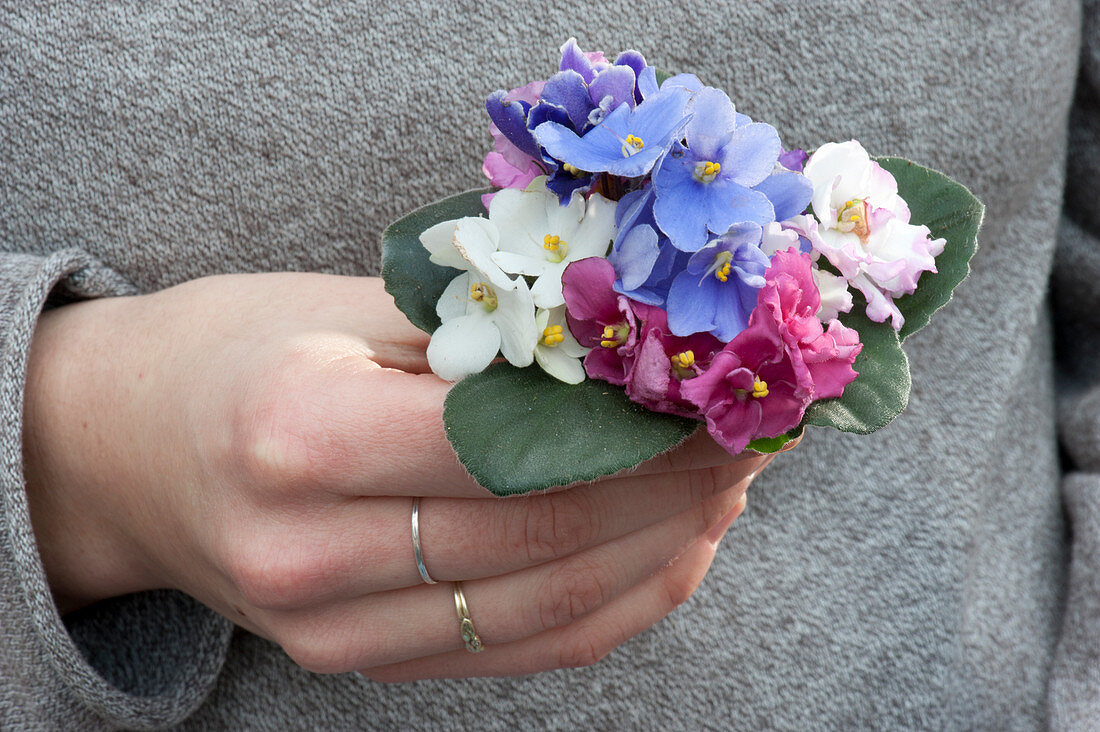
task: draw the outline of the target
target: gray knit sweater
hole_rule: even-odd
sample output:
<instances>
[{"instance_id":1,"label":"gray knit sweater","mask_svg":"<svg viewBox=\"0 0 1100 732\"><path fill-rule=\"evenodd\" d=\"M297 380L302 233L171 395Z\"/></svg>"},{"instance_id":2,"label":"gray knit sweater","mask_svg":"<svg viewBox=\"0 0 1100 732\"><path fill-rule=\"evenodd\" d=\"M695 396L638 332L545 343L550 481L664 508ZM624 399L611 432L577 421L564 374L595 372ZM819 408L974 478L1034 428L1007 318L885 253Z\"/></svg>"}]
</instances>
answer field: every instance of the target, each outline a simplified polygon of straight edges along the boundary
<instances>
[{"instance_id":1,"label":"gray knit sweater","mask_svg":"<svg viewBox=\"0 0 1100 732\"><path fill-rule=\"evenodd\" d=\"M503 728L970 729L1100 728L1100 286L1100 2L1095 0L932 0L895 4L868 0L588 3L465 2L221 3L177 3L3 4L0 22L0 729L172 726L197 729L419 727ZM970 186L989 207L973 274L931 326L907 343L915 383L910 407L891 427L865 438L818 430L761 476L700 591L675 614L592 668L514 679L377 685L354 674L322 677L300 670L275 646L239 630L185 596L165 591L115 599L62 619L52 604L29 521L21 468L21 412L27 350L39 310L68 300L149 291L212 273L304 270L359 275L377 273L381 228L418 204L476 185L488 138L482 102L487 93L548 75L560 43L574 34L585 48L638 48L662 69L695 71L705 82L728 90L740 110L776 125L790 147L858 137L873 153L905 155L945 171Z\"/></svg>"}]
</instances>

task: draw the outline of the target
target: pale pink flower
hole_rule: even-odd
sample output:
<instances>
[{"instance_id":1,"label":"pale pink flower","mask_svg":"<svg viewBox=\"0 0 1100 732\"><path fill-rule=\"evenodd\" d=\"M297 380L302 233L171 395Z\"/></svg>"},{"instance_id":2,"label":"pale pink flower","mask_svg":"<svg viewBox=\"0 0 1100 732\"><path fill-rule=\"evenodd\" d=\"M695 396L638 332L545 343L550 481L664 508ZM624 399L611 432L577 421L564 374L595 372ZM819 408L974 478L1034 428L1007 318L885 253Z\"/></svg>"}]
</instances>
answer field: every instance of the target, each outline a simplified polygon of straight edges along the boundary
<instances>
[{"instance_id":1,"label":"pale pink flower","mask_svg":"<svg viewBox=\"0 0 1100 732\"><path fill-rule=\"evenodd\" d=\"M895 329L901 330L904 319L893 298L913 293L922 272L936 272L934 258L944 250L945 239L931 239L928 227L910 225L910 209L898 194L896 181L891 174L871 159L862 146L855 140L843 143L827 143L817 150L806 163L804 173L814 185L812 208L819 223L815 230L800 232L841 274L852 286L860 290L867 299L867 316L878 323L890 318Z\"/></svg>"}]
</instances>

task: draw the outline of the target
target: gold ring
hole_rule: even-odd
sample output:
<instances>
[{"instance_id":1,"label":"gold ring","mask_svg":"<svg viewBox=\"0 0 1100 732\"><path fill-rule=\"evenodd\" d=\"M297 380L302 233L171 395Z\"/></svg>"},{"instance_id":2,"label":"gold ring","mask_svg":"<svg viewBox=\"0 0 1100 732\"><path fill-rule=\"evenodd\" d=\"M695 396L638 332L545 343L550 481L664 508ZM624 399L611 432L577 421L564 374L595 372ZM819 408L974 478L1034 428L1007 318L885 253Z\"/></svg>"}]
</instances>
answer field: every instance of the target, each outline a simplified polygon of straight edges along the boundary
<instances>
[{"instance_id":1,"label":"gold ring","mask_svg":"<svg viewBox=\"0 0 1100 732\"><path fill-rule=\"evenodd\" d=\"M473 654L484 650L484 645L475 630L469 612L465 596L459 581L454 583L454 599L456 611L460 625L461 636L467 650Z\"/></svg>"}]
</instances>

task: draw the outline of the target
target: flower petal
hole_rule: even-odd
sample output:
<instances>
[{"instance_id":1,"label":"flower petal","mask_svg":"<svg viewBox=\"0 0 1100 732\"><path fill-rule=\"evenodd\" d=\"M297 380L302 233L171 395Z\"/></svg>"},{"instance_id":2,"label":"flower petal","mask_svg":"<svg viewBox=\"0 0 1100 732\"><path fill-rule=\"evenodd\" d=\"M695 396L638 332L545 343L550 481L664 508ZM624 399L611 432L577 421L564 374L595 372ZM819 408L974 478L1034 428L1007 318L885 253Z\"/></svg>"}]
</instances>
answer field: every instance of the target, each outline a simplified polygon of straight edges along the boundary
<instances>
[{"instance_id":1,"label":"flower petal","mask_svg":"<svg viewBox=\"0 0 1100 732\"><path fill-rule=\"evenodd\" d=\"M583 382L586 377L585 371L580 358L571 356L558 347L547 347L540 344L535 350L534 356L536 361L543 370L561 381L571 384L577 384Z\"/></svg>"},{"instance_id":2,"label":"flower petal","mask_svg":"<svg viewBox=\"0 0 1100 732\"><path fill-rule=\"evenodd\" d=\"M721 162L723 170L732 170L734 182L747 187L758 186L773 170L782 148L777 131L771 125L755 122L735 128L729 142L724 148Z\"/></svg>"},{"instance_id":3,"label":"flower petal","mask_svg":"<svg viewBox=\"0 0 1100 732\"><path fill-rule=\"evenodd\" d=\"M454 247L468 264L465 269L477 269L497 290L514 290L518 282L509 277L492 259L492 255L497 249L499 235L496 226L486 218L466 217L458 221L454 233Z\"/></svg>"},{"instance_id":4,"label":"flower petal","mask_svg":"<svg viewBox=\"0 0 1100 732\"><path fill-rule=\"evenodd\" d=\"M565 267L561 264L549 264L531 287L531 295L536 306L540 308L556 308L565 304L565 300L563 295L562 276Z\"/></svg>"},{"instance_id":5,"label":"flower petal","mask_svg":"<svg viewBox=\"0 0 1100 732\"><path fill-rule=\"evenodd\" d=\"M470 272L465 272L451 281L443 292L436 306L436 311L442 322L446 322L455 318L465 316L473 303L470 297L471 276Z\"/></svg>"},{"instance_id":6,"label":"flower petal","mask_svg":"<svg viewBox=\"0 0 1100 732\"><path fill-rule=\"evenodd\" d=\"M427 349L427 359L432 371L445 380L457 381L471 374L480 372L489 365L498 352L501 341L500 331L482 308L468 315L447 321L433 333Z\"/></svg>"},{"instance_id":7,"label":"flower petal","mask_svg":"<svg viewBox=\"0 0 1100 732\"><path fill-rule=\"evenodd\" d=\"M639 288L647 281L659 256L658 236L655 230L647 224L633 227L620 241L619 245L608 257L620 279L624 290L629 291Z\"/></svg>"},{"instance_id":8,"label":"flower petal","mask_svg":"<svg viewBox=\"0 0 1100 732\"><path fill-rule=\"evenodd\" d=\"M715 314L719 294L717 290L720 283L713 276L707 275L700 277L685 271L676 276L672 283L667 298L668 324L672 333L679 336L685 336L700 332L706 332L715 327Z\"/></svg>"},{"instance_id":9,"label":"flower petal","mask_svg":"<svg viewBox=\"0 0 1100 732\"><path fill-rule=\"evenodd\" d=\"M548 79L543 89L540 103L549 103L562 107L566 112L573 127L578 130L582 130L586 126L589 111L593 109L594 105L589 95L585 80L580 74L572 70L564 70L555 74Z\"/></svg>"},{"instance_id":10,"label":"flower petal","mask_svg":"<svg viewBox=\"0 0 1100 732\"><path fill-rule=\"evenodd\" d=\"M785 221L803 212L809 204L813 194L813 187L808 178L801 174L783 170L771 174L755 187L755 190L766 195L773 205L776 221Z\"/></svg>"},{"instance_id":11,"label":"flower petal","mask_svg":"<svg viewBox=\"0 0 1100 732\"><path fill-rule=\"evenodd\" d=\"M529 290L525 280L518 278L516 290L510 291L497 291L498 306L490 315L498 328L500 335L500 351L509 362L518 367L525 367L532 363L534 350L538 340L538 334L535 321L535 307Z\"/></svg>"},{"instance_id":12,"label":"flower petal","mask_svg":"<svg viewBox=\"0 0 1100 732\"><path fill-rule=\"evenodd\" d=\"M449 220L437 224L425 230L419 237L422 244L429 253L431 262L437 265L451 267L461 270L469 269L469 265L454 247L454 233L458 220Z\"/></svg>"}]
</instances>

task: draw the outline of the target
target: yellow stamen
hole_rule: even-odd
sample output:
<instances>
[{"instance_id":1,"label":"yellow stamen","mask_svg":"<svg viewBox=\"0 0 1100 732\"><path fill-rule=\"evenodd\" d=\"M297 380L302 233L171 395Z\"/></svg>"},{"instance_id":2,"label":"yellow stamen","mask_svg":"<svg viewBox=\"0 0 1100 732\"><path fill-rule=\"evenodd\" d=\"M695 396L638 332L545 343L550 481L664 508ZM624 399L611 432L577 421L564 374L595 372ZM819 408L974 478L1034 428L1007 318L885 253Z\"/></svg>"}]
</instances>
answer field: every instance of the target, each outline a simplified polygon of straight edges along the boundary
<instances>
[{"instance_id":1,"label":"yellow stamen","mask_svg":"<svg viewBox=\"0 0 1100 732\"><path fill-rule=\"evenodd\" d=\"M569 163L562 163L562 169L566 172L572 176L578 178L584 176L586 173L575 166Z\"/></svg>"},{"instance_id":2,"label":"yellow stamen","mask_svg":"<svg viewBox=\"0 0 1100 732\"><path fill-rule=\"evenodd\" d=\"M837 229L843 232L856 234L861 240L866 241L869 235L869 222L867 218L867 203L862 199L854 199L846 202L844 208L838 213Z\"/></svg>"},{"instance_id":3,"label":"yellow stamen","mask_svg":"<svg viewBox=\"0 0 1100 732\"><path fill-rule=\"evenodd\" d=\"M629 133L626 137L621 149L623 157L629 157L637 153L644 147L644 143L642 139Z\"/></svg>"},{"instance_id":4,"label":"yellow stamen","mask_svg":"<svg viewBox=\"0 0 1100 732\"><path fill-rule=\"evenodd\" d=\"M705 183L710 183L716 178L721 169L720 163L708 161L699 161L695 166L693 176L698 182Z\"/></svg>"},{"instance_id":5,"label":"yellow stamen","mask_svg":"<svg viewBox=\"0 0 1100 732\"><path fill-rule=\"evenodd\" d=\"M728 251L721 251L716 255L710 270L719 281L724 283L727 282L731 271L732 253Z\"/></svg>"},{"instance_id":6,"label":"yellow stamen","mask_svg":"<svg viewBox=\"0 0 1100 732\"><path fill-rule=\"evenodd\" d=\"M542 344L549 347L555 347L564 341L563 329L561 325L553 325L545 328L543 332Z\"/></svg>"},{"instance_id":7,"label":"yellow stamen","mask_svg":"<svg viewBox=\"0 0 1100 732\"><path fill-rule=\"evenodd\" d=\"M491 287L486 283L472 283L470 290L470 298L476 302L480 303L485 307L487 311L492 312L498 305L497 296Z\"/></svg>"},{"instance_id":8,"label":"yellow stamen","mask_svg":"<svg viewBox=\"0 0 1100 732\"><path fill-rule=\"evenodd\" d=\"M762 398L768 396L769 392L766 382L758 378L754 378L754 382L752 396L755 398Z\"/></svg>"},{"instance_id":9,"label":"yellow stamen","mask_svg":"<svg viewBox=\"0 0 1100 732\"><path fill-rule=\"evenodd\" d=\"M605 326L602 333L602 338L600 345L605 348L612 348L620 346L625 343L630 330L626 323L621 323L615 326Z\"/></svg>"},{"instance_id":10,"label":"yellow stamen","mask_svg":"<svg viewBox=\"0 0 1100 732\"><path fill-rule=\"evenodd\" d=\"M559 236L546 234L544 238L543 248L548 252L547 257L549 261L556 263L563 261L567 254L568 248L566 242L562 241Z\"/></svg>"},{"instance_id":11,"label":"yellow stamen","mask_svg":"<svg viewBox=\"0 0 1100 732\"><path fill-rule=\"evenodd\" d=\"M695 361L693 351L687 350L671 357L672 366L684 369L688 368L693 365Z\"/></svg>"}]
</instances>

